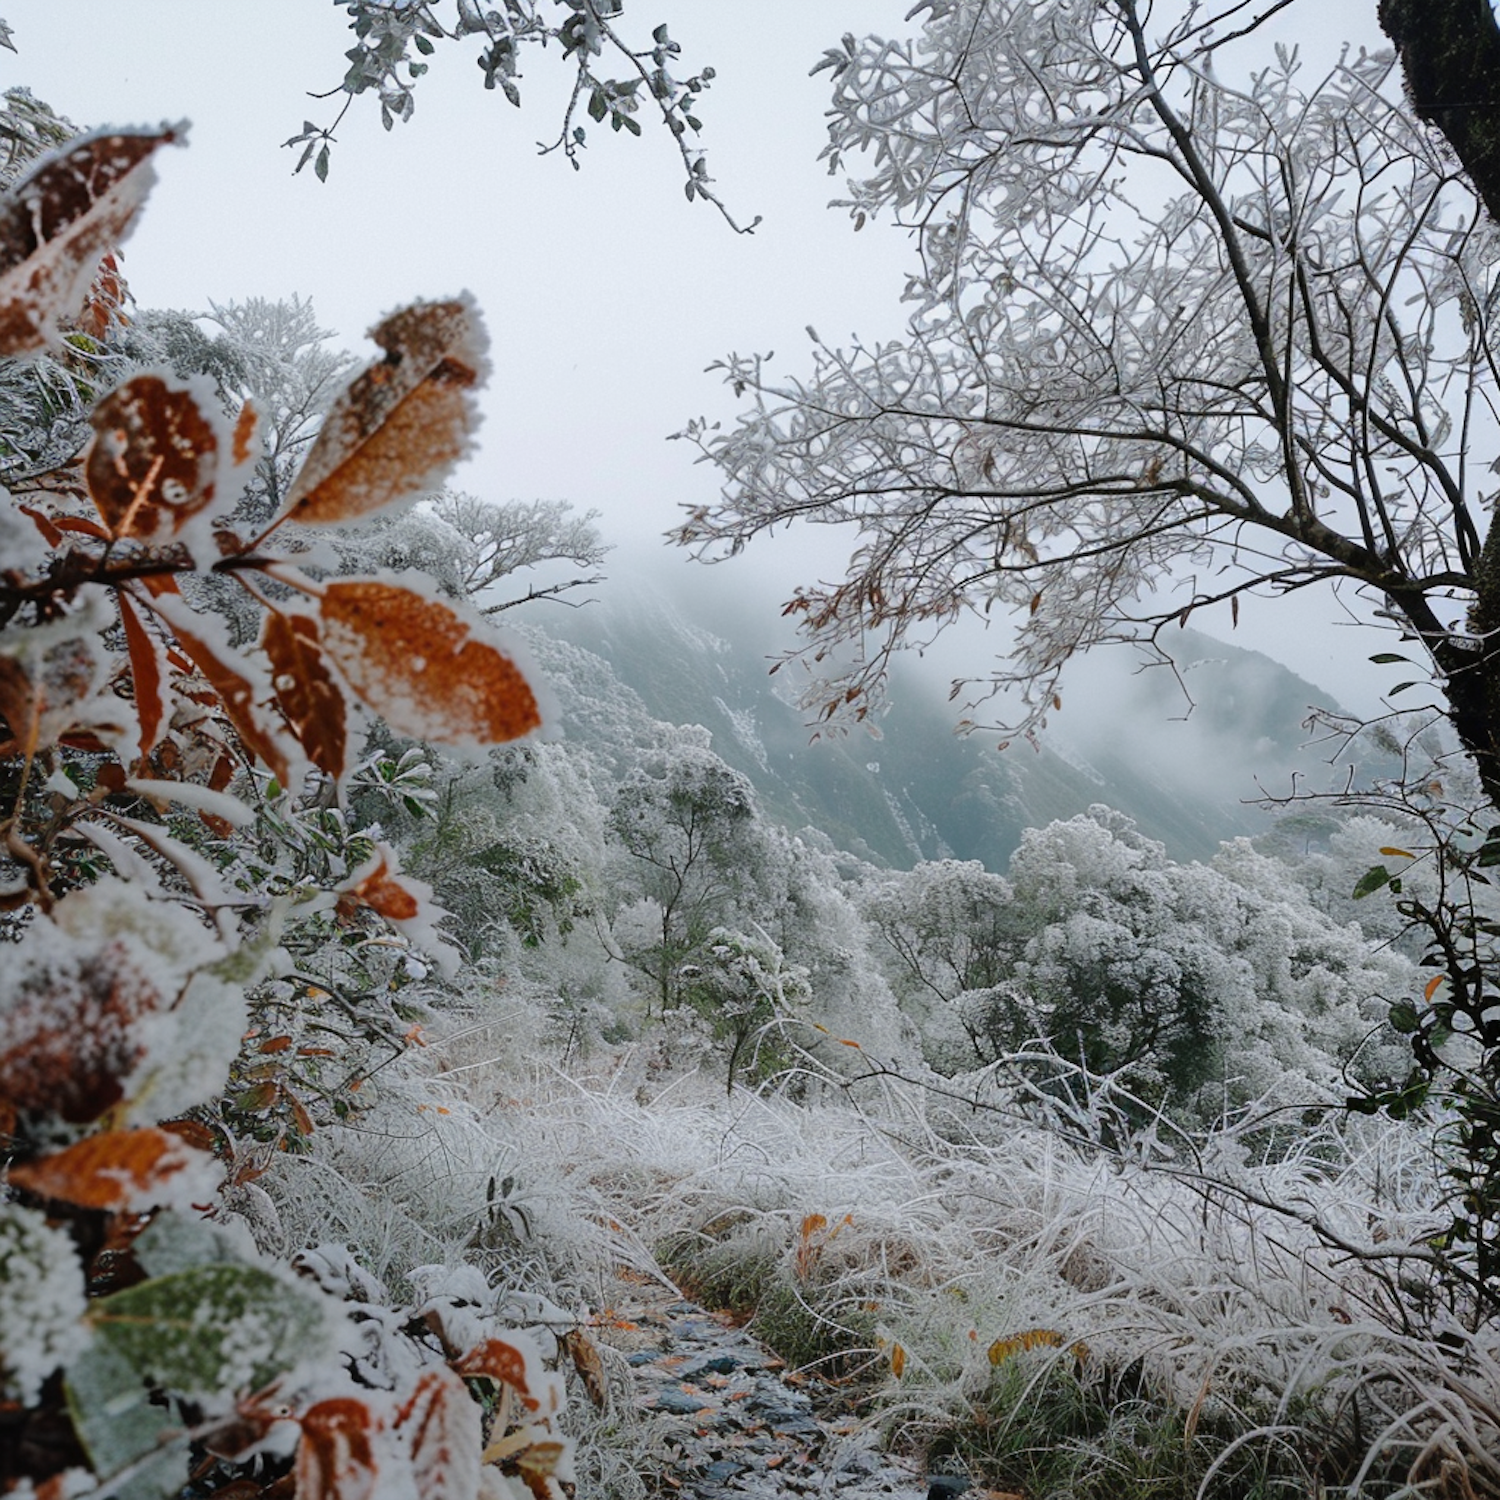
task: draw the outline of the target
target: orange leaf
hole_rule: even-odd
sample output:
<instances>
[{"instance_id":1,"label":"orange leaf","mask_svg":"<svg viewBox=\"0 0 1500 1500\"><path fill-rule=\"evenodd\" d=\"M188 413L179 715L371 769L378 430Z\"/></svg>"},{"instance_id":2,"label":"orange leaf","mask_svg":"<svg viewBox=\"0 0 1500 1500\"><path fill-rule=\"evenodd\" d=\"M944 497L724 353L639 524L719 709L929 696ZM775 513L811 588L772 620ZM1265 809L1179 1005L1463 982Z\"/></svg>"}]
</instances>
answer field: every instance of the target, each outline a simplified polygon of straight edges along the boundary
<instances>
[{"instance_id":1,"label":"orange leaf","mask_svg":"<svg viewBox=\"0 0 1500 1500\"><path fill-rule=\"evenodd\" d=\"M392 314L369 333L374 342L387 351L385 359L361 373L334 402L288 495L285 518L315 526L347 522L439 486L451 467L469 451L469 432L478 415L471 392L487 372L484 350L487 342L475 308L464 296L441 302L417 302Z\"/></svg>"},{"instance_id":2,"label":"orange leaf","mask_svg":"<svg viewBox=\"0 0 1500 1500\"><path fill-rule=\"evenodd\" d=\"M597 1346L581 1328L574 1328L563 1334L562 1343L593 1404L601 1411L608 1405L608 1390L602 1359ZM632 1326L616 1320L611 1326L620 1327Z\"/></svg>"},{"instance_id":3,"label":"orange leaf","mask_svg":"<svg viewBox=\"0 0 1500 1500\"><path fill-rule=\"evenodd\" d=\"M125 239L155 177L148 158L161 144L183 140L184 126L155 131L105 132L84 136L42 159L0 198L0 357L32 354L56 341L58 325L72 321L83 307L101 260Z\"/></svg>"},{"instance_id":4,"label":"orange leaf","mask_svg":"<svg viewBox=\"0 0 1500 1500\"><path fill-rule=\"evenodd\" d=\"M89 1137L57 1153L11 1167L10 1181L36 1195L90 1209L141 1212L171 1198L178 1185L170 1180L212 1163L212 1157L160 1128L109 1131Z\"/></svg>"},{"instance_id":5,"label":"orange leaf","mask_svg":"<svg viewBox=\"0 0 1500 1500\"><path fill-rule=\"evenodd\" d=\"M89 419L96 435L85 460L86 481L98 511L113 535L153 539L177 534L189 519L216 503L231 503L238 493L224 494L221 482L234 469L225 452L228 436L211 383L202 376L183 381L167 373L142 372L100 400Z\"/></svg>"},{"instance_id":6,"label":"orange leaf","mask_svg":"<svg viewBox=\"0 0 1500 1500\"><path fill-rule=\"evenodd\" d=\"M535 691L513 657L515 649L476 613L381 577L330 580L322 597L322 642L324 650L357 695L399 733L447 745L488 745L518 739L542 726L543 714Z\"/></svg>"},{"instance_id":7,"label":"orange leaf","mask_svg":"<svg viewBox=\"0 0 1500 1500\"><path fill-rule=\"evenodd\" d=\"M209 682L247 750L264 762L285 787L291 780L287 741L259 704L263 689L252 677L248 664L239 659L227 642L227 633L217 619L197 616L179 595L172 592L152 599L152 608L165 619L181 649ZM211 642L210 635L222 632L224 639ZM271 695L267 684L263 693Z\"/></svg>"},{"instance_id":8,"label":"orange leaf","mask_svg":"<svg viewBox=\"0 0 1500 1500\"><path fill-rule=\"evenodd\" d=\"M530 1409L535 1410L538 1403L530 1396L526 1358L522 1351L512 1344L496 1336L481 1342L467 1352L453 1367L457 1374L466 1378L483 1377L511 1387L517 1391Z\"/></svg>"},{"instance_id":9,"label":"orange leaf","mask_svg":"<svg viewBox=\"0 0 1500 1500\"><path fill-rule=\"evenodd\" d=\"M1437 974L1430 979L1424 989L1424 1000L1430 1002L1437 991L1447 980L1447 976L1443 974Z\"/></svg>"},{"instance_id":10,"label":"orange leaf","mask_svg":"<svg viewBox=\"0 0 1500 1500\"><path fill-rule=\"evenodd\" d=\"M341 892L337 909L342 917L352 916L354 907L362 904L370 907L389 920L396 922L412 920L420 913L420 904L414 893L390 874L387 860L383 853L377 856L374 868L360 878L356 884Z\"/></svg>"},{"instance_id":11,"label":"orange leaf","mask_svg":"<svg viewBox=\"0 0 1500 1500\"><path fill-rule=\"evenodd\" d=\"M375 1413L362 1401L351 1397L325 1399L311 1407L301 1418L302 1433L295 1457L295 1500L372 1500L379 1476L371 1435L378 1425Z\"/></svg>"},{"instance_id":12,"label":"orange leaf","mask_svg":"<svg viewBox=\"0 0 1500 1500\"><path fill-rule=\"evenodd\" d=\"M905 1367L906 1359L904 1348L898 1343L892 1346L890 1358L890 1364L893 1375L898 1379L902 1376Z\"/></svg>"},{"instance_id":13,"label":"orange leaf","mask_svg":"<svg viewBox=\"0 0 1500 1500\"><path fill-rule=\"evenodd\" d=\"M0 654L0 717L9 729L10 743L4 747L6 754L28 758L35 754L39 744L42 703L30 676L22 665L12 656Z\"/></svg>"},{"instance_id":14,"label":"orange leaf","mask_svg":"<svg viewBox=\"0 0 1500 1500\"><path fill-rule=\"evenodd\" d=\"M140 755L147 756L158 741L165 713L162 691L162 654L157 642L150 636L128 596L119 590L117 596L127 649L129 654L137 717L140 728L138 742Z\"/></svg>"},{"instance_id":15,"label":"orange leaf","mask_svg":"<svg viewBox=\"0 0 1500 1500\"><path fill-rule=\"evenodd\" d=\"M417 1380L412 1396L401 1406L396 1418L396 1432L407 1441L412 1466L413 1494L424 1500L472 1500L480 1486L480 1454L483 1446L481 1410L458 1377L447 1368L437 1367L425 1371Z\"/></svg>"},{"instance_id":16,"label":"orange leaf","mask_svg":"<svg viewBox=\"0 0 1500 1500\"><path fill-rule=\"evenodd\" d=\"M283 614L274 610L267 612L260 644L270 661L278 703L312 763L337 781L345 770L349 713L344 695L331 673L321 648L317 620L303 614Z\"/></svg>"}]
</instances>

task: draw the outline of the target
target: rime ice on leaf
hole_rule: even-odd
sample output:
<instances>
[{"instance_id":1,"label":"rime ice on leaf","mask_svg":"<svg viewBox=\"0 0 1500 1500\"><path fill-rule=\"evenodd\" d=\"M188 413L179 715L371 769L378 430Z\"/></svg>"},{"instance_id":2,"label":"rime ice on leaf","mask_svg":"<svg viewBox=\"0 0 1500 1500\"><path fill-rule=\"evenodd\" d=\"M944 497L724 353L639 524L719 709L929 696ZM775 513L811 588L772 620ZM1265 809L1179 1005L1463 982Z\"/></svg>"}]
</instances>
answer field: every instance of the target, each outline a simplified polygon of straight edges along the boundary
<instances>
[{"instance_id":1,"label":"rime ice on leaf","mask_svg":"<svg viewBox=\"0 0 1500 1500\"><path fill-rule=\"evenodd\" d=\"M477 411L472 392L487 374L486 339L471 299L466 294L449 301L416 303L389 316L369 334L388 354L361 374L336 399L289 493L285 516L312 525L348 523L439 486L453 465L467 453Z\"/></svg>"},{"instance_id":2,"label":"rime ice on leaf","mask_svg":"<svg viewBox=\"0 0 1500 1500\"><path fill-rule=\"evenodd\" d=\"M42 159L0 199L0 356L35 354L57 340L57 326L72 321L84 306L101 261L125 239L155 177L149 158L160 145L184 139L185 125L153 131L103 131L81 137Z\"/></svg>"},{"instance_id":3,"label":"rime ice on leaf","mask_svg":"<svg viewBox=\"0 0 1500 1500\"><path fill-rule=\"evenodd\" d=\"M37 1400L43 1383L58 1365L70 1361L88 1342L89 1334L81 1319L85 1306L85 1277L67 1232L49 1227L42 1213L12 1203L0 1205L0 1392L29 1406Z\"/></svg>"},{"instance_id":4,"label":"rime ice on leaf","mask_svg":"<svg viewBox=\"0 0 1500 1500\"><path fill-rule=\"evenodd\" d=\"M307 614L267 610L260 645L271 665L277 702L313 764L338 782L347 766L348 706L342 689L329 670L321 646L318 622Z\"/></svg>"},{"instance_id":5,"label":"rime ice on leaf","mask_svg":"<svg viewBox=\"0 0 1500 1500\"><path fill-rule=\"evenodd\" d=\"M96 751L127 734L128 707L107 689L114 662L99 636L113 621L103 590L91 589L84 594L82 606L71 615L28 629L9 628L0 634L0 715L9 729L8 737L0 729L0 754L27 756L40 747L61 742Z\"/></svg>"},{"instance_id":6,"label":"rime ice on leaf","mask_svg":"<svg viewBox=\"0 0 1500 1500\"><path fill-rule=\"evenodd\" d=\"M418 574L332 580L326 585L321 603L323 649L359 697L399 733L450 746L484 746L518 739L543 727L546 716L533 684L537 677L517 664L523 651L472 609L439 598L429 580Z\"/></svg>"},{"instance_id":7,"label":"rime ice on leaf","mask_svg":"<svg viewBox=\"0 0 1500 1500\"><path fill-rule=\"evenodd\" d=\"M250 472L257 449L254 439L255 411L247 403L232 426L222 414L211 380L196 375L182 381L167 371L145 371L133 377L100 401L89 418L96 435L88 453L85 470L89 491L110 533L149 541L176 537L190 520L201 513L225 513L236 500Z\"/></svg>"},{"instance_id":8,"label":"rime ice on leaf","mask_svg":"<svg viewBox=\"0 0 1500 1500\"><path fill-rule=\"evenodd\" d=\"M151 901L137 886L121 881L105 881L66 896L48 917L38 917L9 955L0 978L0 1096L18 1109L82 1125L148 1088L158 1116L201 1102L219 1087L235 1052L243 1015L226 988L196 970L222 956L221 947L190 912L175 903Z\"/></svg>"},{"instance_id":9,"label":"rime ice on leaf","mask_svg":"<svg viewBox=\"0 0 1500 1500\"><path fill-rule=\"evenodd\" d=\"M108 1131L88 1137L64 1150L34 1161L12 1165L10 1182L39 1196L87 1208L136 1213L160 1207L190 1208L214 1201L223 1171L210 1154L190 1145L178 1135L152 1126L135 1129Z\"/></svg>"},{"instance_id":10,"label":"rime ice on leaf","mask_svg":"<svg viewBox=\"0 0 1500 1500\"><path fill-rule=\"evenodd\" d=\"M455 973L458 955L437 930L437 924L447 913L433 901L433 890L426 883L400 873L399 857L387 843L377 842L371 858L353 872L339 890L338 911L347 916L358 906L366 906L379 913L409 940L435 959L443 973Z\"/></svg>"}]
</instances>

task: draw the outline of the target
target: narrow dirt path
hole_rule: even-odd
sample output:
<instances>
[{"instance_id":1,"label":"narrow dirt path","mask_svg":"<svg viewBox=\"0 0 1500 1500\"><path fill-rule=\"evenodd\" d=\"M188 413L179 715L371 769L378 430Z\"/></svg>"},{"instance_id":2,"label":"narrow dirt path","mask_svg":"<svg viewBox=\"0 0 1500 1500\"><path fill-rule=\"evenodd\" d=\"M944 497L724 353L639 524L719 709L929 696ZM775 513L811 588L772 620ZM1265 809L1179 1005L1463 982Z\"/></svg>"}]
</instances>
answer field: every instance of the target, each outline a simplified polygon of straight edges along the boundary
<instances>
[{"instance_id":1,"label":"narrow dirt path","mask_svg":"<svg viewBox=\"0 0 1500 1500\"><path fill-rule=\"evenodd\" d=\"M842 1500L923 1500L929 1487L922 1477L893 1463L855 1423L831 1424L819 1418L808 1393L786 1380L784 1364L726 1318L709 1312L665 1286L622 1277L617 1302L594 1336L623 1356L630 1374L629 1393L646 1424L639 1471L659 1496L697 1500L735 1500L739 1497L838 1496Z\"/></svg>"}]
</instances>

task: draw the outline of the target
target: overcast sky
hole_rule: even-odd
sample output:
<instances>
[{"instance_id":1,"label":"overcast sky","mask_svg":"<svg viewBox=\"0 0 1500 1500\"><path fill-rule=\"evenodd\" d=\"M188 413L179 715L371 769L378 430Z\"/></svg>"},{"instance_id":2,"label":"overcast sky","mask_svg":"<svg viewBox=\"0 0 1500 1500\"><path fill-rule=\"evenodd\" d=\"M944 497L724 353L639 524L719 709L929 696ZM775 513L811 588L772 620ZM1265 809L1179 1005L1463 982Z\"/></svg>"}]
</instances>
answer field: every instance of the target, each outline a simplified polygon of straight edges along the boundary
<instances>
[{"instance_id":1,"label":"overcast sky","mask_svg":"<svg viewBox=\"0 0 1500 1500\"><path fill-rule=\"evenodd\" d=\"M665 437L691 416L732 417L735 401L703 367L729 351L775 351L778 373L808 371L808 323L832 344L856 330L866 339L895 335L905 322L898 297L911 254L908 240L890 229L852 233L846 216L825 206L841 187L818 163L828 78L808 78L810 64L846 30L900 35L910 0L657 0L691 71L711 64L719 76L701 103L710 170L729 207L743 220L764 216L755 235L735 237L708 206L685 202L676 153L648 124L639 140L594 129L581 173L535 147L559 125L566 74L551 52L529 64L520 112L483 87L472 46L439 48L410 122L383 133L373 101L358 99L341 129L328 182L291 174L296 154L279 146L307 120L330 121L338 103L307 98L338 83L349 38L345 13L327 0L130 0L0 0L19 54L0 51L0 78L24 85L82 126L192 121L190 146L158 156L160 180L126 252L125 270L140 305L194 309L251 296L311 296L322 322L363 355L362 332L384 312L415 297L471 290L488 318L494 361L480 451L456 483L489 499L557 497L603 513L602 529L621 549L611 571L627 575L685 505L711 498L715 474ZM1327 598L1244 604L1236 642L1266 649L1354 707L1366 707L1389 675L1363 663L1386 642L1330 626ZM794 580L835 568L834 554L806 534L723 572L724 586L764 595L768 623ZM1296 10L1373 44L1373 3ZM994 641L944 653L940 670L973 671Z\"/></svg>"}]
</instances>

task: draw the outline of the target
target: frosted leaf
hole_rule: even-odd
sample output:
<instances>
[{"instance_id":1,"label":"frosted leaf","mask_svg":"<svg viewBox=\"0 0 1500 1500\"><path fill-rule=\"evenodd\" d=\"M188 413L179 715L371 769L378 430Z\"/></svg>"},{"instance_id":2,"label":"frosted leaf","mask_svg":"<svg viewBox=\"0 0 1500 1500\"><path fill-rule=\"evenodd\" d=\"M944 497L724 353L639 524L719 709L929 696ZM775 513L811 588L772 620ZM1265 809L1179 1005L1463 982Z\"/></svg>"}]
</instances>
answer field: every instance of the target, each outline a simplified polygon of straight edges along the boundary
<instances>
[{"instance_id":1,"label":"frosted leaf","mask_svg":"<svg viewBox=\"0 0 1500 1500\"><path fill-rule=\"evenodd\" d=\"M53 557L53 548L34 520L20 509L7 490L0 485L0 571L19 580L39 576Z\"/></svg>"},{"instance_id":2,"label":"frosted leaf","mask_svg":"<svg viewBox=\"0 0 1500 1500\"><path fill-rule=\"evenodd\" d=\"M37 1196L86 1208L128 1213L143 1213L155 1208L199 1209L213 1204L224 1173L212 1154L192 1146L172 1132L148 1127L131 1130L109 1130L94 1134L61 1151L11 1167L11 1181Z\"/></svg>"},{"instance_id":3,"label":"frosted leaf","mask_svg":"<svg viewBox=\"0 0 1500 1500\"><path fill-rule=\"evenodd\" d=\"M193 1267L149 1280L89 1304L89 1320L98 1338L148 1382L199 1402L211 1411L227 1410L236 1394L259 1389L280 1375L292 1380L334 1355L343 1321L341 1310L320 1292L275 1266L221 1263Z\"/></svg>"},{"instance_id":4,"label":"frosted leaf","mask_svg":"<svg viewBox=\"0 0 1500 1500\"><path fill-rule=\"evenodd\" d=\"M181 378L168 369L148 369L139 372L100 401L89 418L96 435L84 461L88 488L110 533L145 541L175 539L208 562L215 558L211 521L229 514L251 475L259 450L254 409L247 402L233 423L224 413L213 382L200 373Z\"/></svg>"},{"instance_id":5,"label":"frosted leaf","mask_svg":"<svg viewBox=\"0 0 1500 1500\"><path fill-rule=\"evenodd\" d=\"M432 957L445 975L454 974L460 955L438 929L437 923L449 913L435 903L430 885L401 873L398 855L387 843L377 842L372 857L357 868L339 888L339 911L348 912L359 906L368 906L387 919L406 938Z\"/></svg>"},{"instance_id":6,"label":"frosted leaf","mask_svg":"<svg viewBox=\"0 0 1500 1500\"><path fill-rule=\"evenodd\" d=\"M453 465L470 451L469 433L479 420L473 390L487 377L486 336L471 298L465 294L444 302L419 302L391 314L369 334L387 352L385 359L360 374L335 400L289 493L286 514L291 520L316 525L347 523L440 487Z\"/></svg>"},{"instance_id":7,"label":"frosted leaf","mask_svg":"<svg viewBox=\"0 0 1500 1500\"><path fill-rule=\"evenodd\" d=\"M88 739L88 748L101 749L127 736L129 707L107 689L117 662L100 637L117 619L105 590L91 587L80 592L79 605L72 613L42 625L0 630L0 710L23 751L82 735Z\"/></svg>"},{"instance_id":8,"label":"frosted leaf","mask_svg":"<svg viewBox=\"0 0 1500 1500\"><path fill-rule=\"evenodd\" d=\"M86 1304L84 1273L67 1232L49 1227L42 1213L11 1203L0 1205L0 1391L27 1406L35 1402L47 1377L88 1345L90 1334L82 1319Z\"/></svg>"},{"instance_id":9,"label":"frosted leaf","mask_svg":"<svg viewBox=\"0 0 1500 1500\"><path fill-rule=\"evenodd\" d=\"M75 319L83 308L102 260L126 238L155 177L149 158L161 144L185 141L185 123L153 131L101 131L80 137L38 160L0 199L0 355L33 355L58 339L58 326Z\"/></svg>"},{"instance_id":10,"label":"frosted leaf","mask_svg":"<svg viewBox=\"0 0 1500 1500\"><path fill-rule=\"evenodd\" d=\"M450 746L476 748L523 738L556 720L525 647L471 608L440 597L430 579L411 573L334 580L325 586L321 604L321 632L324 651L357 695L399 733Z\"/></svg>"},{"instance_id":11,"label":"frosted leaf","mask_svg":"<svg viewBox=\"0 0 1500 1500\"><path fill-rule=\"evenodd\" d=\"M223 949L191 913L174 902L157 902L125 881L109 880L65 896L49 916L39 916L12 951L0 977L0 1090L17 1108L79 1124L95 1119L149 1079L160 1116L210 1097L236 1053L242 1017L223 986L203 975L199 986L188 985L194 971L222 956Z\"/></svg>"}]
</instances>

